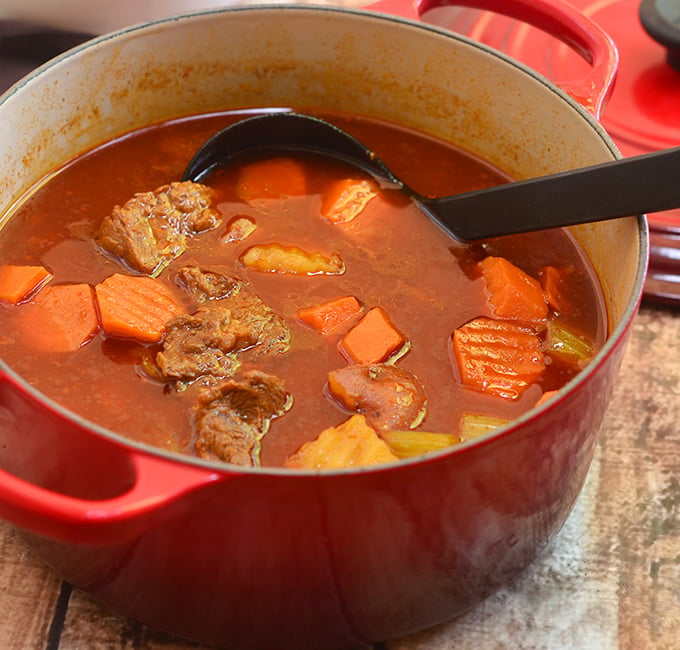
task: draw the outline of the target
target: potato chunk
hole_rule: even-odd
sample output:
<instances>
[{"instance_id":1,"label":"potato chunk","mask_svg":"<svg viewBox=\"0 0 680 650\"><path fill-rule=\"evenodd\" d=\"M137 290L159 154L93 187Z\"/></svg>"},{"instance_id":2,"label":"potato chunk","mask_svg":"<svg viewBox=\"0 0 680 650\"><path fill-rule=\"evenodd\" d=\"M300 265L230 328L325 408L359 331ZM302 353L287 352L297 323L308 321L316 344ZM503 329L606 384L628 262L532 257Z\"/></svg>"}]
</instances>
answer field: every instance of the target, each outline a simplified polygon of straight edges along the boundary
<instances>
[{"instance_id":1,"label":"potato chunk","mask_svg":"<svg viewBox=\"0 0 680 650\"><path fill-rule=\"evenodd\" d=\"M225 243L241 242L248 238L257 228L255 220L250 217L244 215L233 218L228 224L226 233L221 240Z\"/></svg>"},{"instance_id":2,"label":"potato chunk","mask_svg":"<svg viewBox=\"0 0 680 650\"><path fill-rule=\"evenodd\" d=\"M301 448L289 457L286 462L286 467L296 469L338 469L372 465L392 462L398 460L397 456L391 451L389 447L366 422L365 418L360 415L354 415L336 427L331 427L325 430L314 440L303 444Z\"/></svg>"},{"instance_id":3,"label":"potato chunk","mask_svg":"<svg viewBox=\"0 0 680 650\"><path fill-rule=\"evenodd\" d=\"M298 275L342 275L345 270L344 263L338 254L325 255L319 252L308 252L295 246L285 246L275 243L256 245L247 249L241 257L241 262L248 268L263 272Z\"/></svg>"},{"instance_id":4,"label":"potato chunk","mask_svg":"<svg viewBox=\"0 0 680 650\"><path fill-rule=\"evenodd\" d=\"M334 224L342 224L352 221L363 212L370 201L378 195L379 189L376 183L369 179L355 179L347 178L335 182L323 196L321 211L322 218Z\"/></svg>"}]
</instances>

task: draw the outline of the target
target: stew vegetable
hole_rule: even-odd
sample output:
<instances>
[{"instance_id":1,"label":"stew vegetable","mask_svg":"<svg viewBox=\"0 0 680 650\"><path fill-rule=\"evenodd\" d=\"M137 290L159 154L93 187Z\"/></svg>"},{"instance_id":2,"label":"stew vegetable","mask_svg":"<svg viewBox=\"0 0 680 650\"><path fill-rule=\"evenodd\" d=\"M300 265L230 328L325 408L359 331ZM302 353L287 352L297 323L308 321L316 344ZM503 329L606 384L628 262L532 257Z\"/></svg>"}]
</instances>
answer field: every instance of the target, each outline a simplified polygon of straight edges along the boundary
<instances>
[{"instance_id":1,"label":"stew vegetable","mask_svg":"<svg viewBox=\"0 0 680 650\"><path fill-rule=\"evenodd\" d=\"M95 423L134 440L217 461L307 469L330 469L389 462L444 449L503 425L554 393L586 365L605 338L606 323L597 281L577 244L565 230L554 230L469 244L457 243L430 221L406 196L342 162L310 154L272 153L266 157L238 160L196 183L177 181L194 150L215 131L244 115L235 113L198 116L149 126L82 154L38 186L5 221L0 236L0 354L10 366L49 397ZM498 170L468 153L417 132L366 118L336 114L323 116L365 141L411 186L431 196L471 190L509 180Z\"/></svg>"}]
</instances>

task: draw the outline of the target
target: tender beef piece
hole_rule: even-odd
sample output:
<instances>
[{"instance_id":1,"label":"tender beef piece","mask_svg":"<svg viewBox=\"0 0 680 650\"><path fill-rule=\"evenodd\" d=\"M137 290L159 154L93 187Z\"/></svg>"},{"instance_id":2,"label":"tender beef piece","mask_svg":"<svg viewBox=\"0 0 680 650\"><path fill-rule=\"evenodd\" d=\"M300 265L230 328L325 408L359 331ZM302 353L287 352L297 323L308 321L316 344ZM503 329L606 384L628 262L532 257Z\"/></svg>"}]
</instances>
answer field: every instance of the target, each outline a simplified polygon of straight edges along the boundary
<instances>
[{"instance_id":1,"label":"tender beef piece","mask_svg":"<svg viewBox=\"0 0 680 650\"><path fill-rule=\"evenodd\" d=\"M241 364L233 353L253 345L257 342L251 331L234 318L230 310L219 305L203 305L196 313L182 315L171 320L167 325L161 351L156 356L156 363L163 378L184 381L192 381L200 377L209 376L220 378L232 376Z\"/></svg>"},{"instance_id":2,"label":"tender beef piece","mask_svg":"<svg viewBox=\"0 0 680 650\"><path fill-rule=\"evenodd\" d=\"M249 289L246 282L212 271L206 271L194 265L188 265L181 268L177 277L178 284L186 290L196 301L215 300L223 307L230 310L233 318L249 331L256 342L256 354L278 354L287 352L290 346L290 331L283 318L277 314L258 296Z\"/></svg>"},{"instance_id":3,"label":"tender beef piece","mask_svg":"<svg viewBox=\"0 0 680 650\"><path fill-rule=\"evenodd\" d=\"M185 265L178 270L176 277L176 283L195 300L200 303L210 300L220 300L241 289L244 285L243 281L212 271L202 269L195 265Z\"/></svg>"},{"instance_id":4,"label":"tender beef piece","mask_svg":"<svg viewBox=\"0 0 680 650\"><path fill-rule=\"evenodd\" d=\"M111 213L101 223L95 238L100 247L120 259L129 267L148 275L155 275L186 249L187 238L197 233L216 227L222 218L220 212L211 206L212 189L204 185L187 181L171 183L160 187L154 191L137 194L122 206L115 206Z\"/></svg>"},{"instance_id":5,"label":"tender beef piece","mask_svg":"<svg viewBox=\"0 0 680 650\"><path fill-rule=\"evenodd\" d=\"M329 373L329 391L346 408L364 415L371 426L378 430L410 429L419 425L426 413L427 400L423 386L414 375L393 365L381 364L351 365Z\"/></svg>"},{"instance_id":6,"label":"tender beef piece","mask_svg":"<svg viewBox=\"0 0 680 650\"><path fill-rule=\"evenodd\" d=\"M249 329L252 334L257 340L257 346L254 350L259 354L279 354L287 352L290 347L290 331L283 318L276 314L259 296L242 287L241 290L228 296L219 302L231 310L233 316L244 326Z\"/></svg>"},{"instance_id":7,"label":"tender beef piece","mask_svg":"<svg viewBox=\"0 0 680 650\"><path fill-rule=\"evenodd\" d=\"M272 419L285 413L290 407L290 400L282 380L274 376L258 371L249 371L239 380L225 380L203 389L199 393L195 413L195 425L197 434L196 451L201 458L251 466L258 463L259 441L268 430Z\"/></svg>"},{"instance_id":8,"label":"tender beef piece","mask_svg":"<svg viewBox=\"0 0 680 650\"><path fill-rule=\"evenodd\" d=\"M176 282L201 306L195 313L179 316L168 323L162 343L162 349L156 356L156 363L163 378L180 382L190 382L202 377L210 377L220 379L233 376L241 365L237 353L246 349L253 349L254 355L283 353L289 349L290 332L284 321L240 280L212 271L203 270L194 265L186 265L178 271Z\"/></svg>"}]
</instances>

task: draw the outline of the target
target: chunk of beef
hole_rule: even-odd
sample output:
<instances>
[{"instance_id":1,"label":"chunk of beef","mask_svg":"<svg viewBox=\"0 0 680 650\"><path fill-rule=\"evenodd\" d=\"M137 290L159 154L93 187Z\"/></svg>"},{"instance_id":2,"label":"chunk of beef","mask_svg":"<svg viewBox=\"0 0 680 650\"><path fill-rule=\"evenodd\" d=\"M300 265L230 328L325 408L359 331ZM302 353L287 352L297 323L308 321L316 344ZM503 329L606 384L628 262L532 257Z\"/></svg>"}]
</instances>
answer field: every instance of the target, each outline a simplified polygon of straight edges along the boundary
<instances>
[{"instance_id":1,"label":"chunk of beef","mask_svg":"<svg viewBox=\"0 0 680 650\"><path fill-rule=\"evenodd\" d=\"M200 303L210 300L219 300L241 289L244 285L243 281L209 270L204 270L195 265L185 265L178 270L176 277L177 284L196 301Z\"/></svg>"},{"instance_id":2,"label":"chunk of beef","mask_svg":"<svg viewBox=\"0 0 680 650\"><path fill-rule=\"evenodd\" d=\"M367 365L352 365L330 372L328 380L330 393L346 408L364 415L371 426L378 430L384 431L394 429L408 429L416 427L425 416L427 401L423 386L413 374L392 365L382 364L369 364Z\"/></svg>"},{"instance_id":3,"label":"chunk of beef","mask_svg":"<svg viewBox=\"0 0 680 650\"><path fill-rule=\"evenodd\" d=\"M290 331L282 317L277 314L258 296L243 286L240 291L232 294L219 302L231 310L232 316L248 329L257 340L257 346L254 350L258 354L279 354L287 352L290 347Z\"/></svg>"},{"instance_id":4,"label":"chunk of beef","mask_svg":"<svg viewBox=\"0 0 680 650\"><path fill-rule=\"evenodd\" d=\"M186 249L188 237L217 226L221 218L220 212L211 206L212 189L204 185L187 181L171 183L160 187L154 191L137 194L122 206L115 206L110 214L101 223L96 236L96 241L100 247L120 259L129 267L148 275L156 275L171 261L179 256Z\"/></svg>"},{"instance_id":5,"label":"chunk of beef","mask_svg":"<svg viewBox=\"0 0 680 650\"><path fill-rule=\"evenodd\" d=\"M194 265L187 265L180 269L177 276L178 282L198 303L207 300L217 300L222 307L230 310L233 318L250 331L251 335L256 341L256 354L278 354L287 352L290 346L290 331L282 317L277 314L258 296L249 289L246 282L212 271L204 270Z\"/></svg>"},{"instance_id":6,"label":"chunk of beef","mask_svg":"<svg viewBox=\"0 0 680 650\"><path fill-rule=\"evenodd\" d=\"M200 377L209 376L221 378L233 376L240 364L234 353L255 344L258 340L252 336L252 332L233 317L230 310L216 305L204 305L196 313L182 315L173 319L168 323L161 350L156 356L156 363L163 378L184 381L192 381Z\"/></svg>"},{"instance_id":7,"label":"chunk of beef","mask_svg":"<svg viewBox=\"0 0 680 650\"><path fill-rule=\"evenodd\" d=\"M179 316L168 323L161 350L156 356L156 363L163 378L180 382L190 382L202 377L223 378L233 376L241 364L237 352L252 348L255 356L267 353L273 354L286 352L289 348L290 332L284 320L259 298L249 290L243 281L212 271L203 270L194 265L186 265L178 271L176 282L201 306L195 313Z\"/></svg>"},{"instance_id":8,"label":"chunk of beef","mask_svg":"<svg viewBox=\"0 0 680 650\"><path fill-rule=\"evenodd\" d=\"M263 435L268 431L272 419L284 414L290 407L290 399L285 389L283 381L276 377L259 371L245 372L242 380L225 380L203 389L199 393L195 413L195 425L197 434L196 451L201 458L251 466L258 463L259 443Z\"/></svg>"}]
</instances>

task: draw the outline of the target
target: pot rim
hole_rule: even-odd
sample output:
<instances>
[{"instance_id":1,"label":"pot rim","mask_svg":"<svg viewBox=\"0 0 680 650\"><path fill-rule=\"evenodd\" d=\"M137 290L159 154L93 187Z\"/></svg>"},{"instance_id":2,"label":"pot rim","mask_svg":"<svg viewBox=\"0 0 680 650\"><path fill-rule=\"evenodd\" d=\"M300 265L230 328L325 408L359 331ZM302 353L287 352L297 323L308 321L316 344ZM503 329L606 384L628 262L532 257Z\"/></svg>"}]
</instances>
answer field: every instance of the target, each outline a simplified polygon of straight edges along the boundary
<instances>
[{"instance_id":1,"label":"pot rim","mask_svg":"<svg viewBox=\"0 0 680 650\"><path fill-rule=\"evenodd\" d=\"M641 301L649 254L648 228L645 214L625 218L636 219L639 240L637 268L632 292L620 317L592 361L545 403L531 409L509 423L474 439L461 442L450 448L422 456L382 465L332 470L302 470L273 467L245 467L219 461L212 461L167 450L134 440L90 421L64 407L31 385L0 358L0 381L8 379L41 405L68 421L136 454L152 456L172 462L200 467L225 475L239 474L246 475L291 477L310 476L327 478L391 471L460 454L473 447L485 446L505 437L552 409L574 392L579 385L588 381L625 337ZM623 158L614 142L597 120L569 94L539 73L504 53L468 37L429 23L365 8L349 8L319 4L269 4L264 3L190 11L129 26L95 37L55 57L16 82L0 96L0 108L18 92L45 72L84 52L140 32L156 30L180 21L209 20L212 16L245 12L267 13L296 12L352 14L361 19L372 19L427 31L474 47L530 76L565 102L584 119L605 144L615 158ZM23 200L21 195L15 202Z\"/></svg>"}]
</instances>

